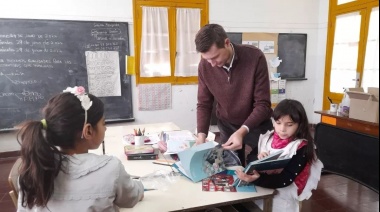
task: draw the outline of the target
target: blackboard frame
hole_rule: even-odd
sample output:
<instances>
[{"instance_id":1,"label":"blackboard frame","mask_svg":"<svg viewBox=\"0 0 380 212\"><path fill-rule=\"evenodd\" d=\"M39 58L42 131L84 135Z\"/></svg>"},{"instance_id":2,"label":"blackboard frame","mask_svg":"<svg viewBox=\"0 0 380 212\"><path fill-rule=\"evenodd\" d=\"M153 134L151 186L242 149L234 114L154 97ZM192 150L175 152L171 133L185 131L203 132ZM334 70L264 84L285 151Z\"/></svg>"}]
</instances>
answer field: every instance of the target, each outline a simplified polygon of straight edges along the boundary
<instances>
[{"instance_id":1,"label":"blackboard frame","mask_svg":"<svg viewBox=\"0 0 380 212\"><path fill-rule=\"evenodd\" d=\"M0 45L1 49L0 54L4 59L5 52L4 47L8 43L8 47L15 49L15 40L3 34L12 34L13 29L18 30L19 33L32 34L40 33L37 29L41 30L41 36L45 29L48 34L53 34L50 32L58 31L66 36L65 38L56 38L57 43L64 40L69 43L63 45L61 49L65 54L69 52L79 53L80 60L76 61L75 57L71 58L74 62L78 62L76 69L73 69L67 79L60 79L66 83L65 86L58 86L54 89L52 84L48 84L53 91L49 91L44 103L34 107L33 104L28 105L33 109L34 113L39 115L30 116L32 120L40 117L40 109L52 95L60 92L68 86L83 85L88 91L87 70L84 57L84 51L108 51L105 47L96 47L90 44L107 44L108 41L95 40L94 35L90 35L89 30L93 30L93 27L103 25L111 26L114 31L120 31L120 37L115 37L113 49L108 50L110 51L119 51L120 77L122 93L120 97L100 97L105 104L106 123L114 123L134 121L133 112L131 84L131 76L126 74L126 56L129 55L129 26L127 22L93 21L69 20L54 20L32 19L12 19L0 18L0 36L3 41ZM15 130L15 126L24 120L17 120L17 123L8 124L4 118L2 122L0 119L0 131L10 131ZM10 83L2 78L0 81L3 86L0 86L0 90L10 92L16 86L9 85ZM0 71L3 75L9 73L14 72L14 69L1 67ZM20 53L16 56L22 59L23 55ZM102 37L104 38L114 36L109 34ZM23 112L25 108L21 108L17 110ZM98 30L99 34L105 32ZM78 31L83 34L75 34ZM5 97L1 101L6 102ZM3 64L7 63L3 59ZM40 73L39 76L44 75Z\"/></svg>"}]
</instances>

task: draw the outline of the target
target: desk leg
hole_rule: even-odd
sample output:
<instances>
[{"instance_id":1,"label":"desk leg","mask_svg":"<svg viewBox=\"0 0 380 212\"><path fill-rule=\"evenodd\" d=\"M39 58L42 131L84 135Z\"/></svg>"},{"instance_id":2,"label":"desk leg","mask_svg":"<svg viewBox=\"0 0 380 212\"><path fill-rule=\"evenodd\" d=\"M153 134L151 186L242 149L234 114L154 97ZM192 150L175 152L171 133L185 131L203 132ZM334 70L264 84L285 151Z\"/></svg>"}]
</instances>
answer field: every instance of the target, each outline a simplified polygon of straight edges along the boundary
<instances>
[{"instance_id":1,"label":"desk leg","mask_svg":"<svg viewBox=\"0 0 380 212\"><path fill-rule=\"evenodd\" d=\"M266 198L264 199L263 212L272 212L273 198L273 196L272 196L268 198Z\"/></svg>"}]
</instances>

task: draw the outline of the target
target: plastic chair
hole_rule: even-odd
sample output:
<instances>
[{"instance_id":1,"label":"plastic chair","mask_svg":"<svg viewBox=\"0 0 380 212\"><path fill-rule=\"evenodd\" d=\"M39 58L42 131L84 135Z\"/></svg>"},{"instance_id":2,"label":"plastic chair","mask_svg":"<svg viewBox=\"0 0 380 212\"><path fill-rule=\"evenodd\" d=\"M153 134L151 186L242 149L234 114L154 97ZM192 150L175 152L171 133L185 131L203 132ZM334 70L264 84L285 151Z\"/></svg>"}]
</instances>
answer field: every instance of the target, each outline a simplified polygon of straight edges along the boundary
<instances>
[{"instance_id":1,"label":"plastic chair","mask_svg":"<svg viewBox=\"0 0 380 212\"><path fill-rule=\"evenodd\" d=\"M11 169L8 179L8 182L11 188L11 190L9 193L14 204L17 210L18 193L19 191L18 185L19 169L22 161L21 158L18 158L15 162Z\"/></svg>"}]
</instances>

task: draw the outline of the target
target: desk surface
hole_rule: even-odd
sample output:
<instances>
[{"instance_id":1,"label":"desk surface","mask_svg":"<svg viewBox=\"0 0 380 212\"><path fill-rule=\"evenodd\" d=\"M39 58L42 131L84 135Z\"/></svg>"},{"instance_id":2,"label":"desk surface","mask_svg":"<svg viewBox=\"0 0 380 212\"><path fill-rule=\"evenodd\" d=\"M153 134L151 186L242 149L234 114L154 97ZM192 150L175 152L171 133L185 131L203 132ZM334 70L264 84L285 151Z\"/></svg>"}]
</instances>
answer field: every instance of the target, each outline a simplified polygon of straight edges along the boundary
<instances>
[{"instance_id":1,"label":"desk surface","mask_svg":"<svg viewBox=\"0 0 380 212\"><path fill-rule=\"evenodd\" d=\"M331 125L345 129L351 130L353 131L371 135L379 137L379 123L368 122L366 121L355 119L350 118L346 116L343 116L338 113L332 113L327 110L323 110L325 111L315 111L315 113L320 114L321 114L321 122L327 124Z\"/></svg>"},{"instance_id":2,"label":"desk surface","mask_svg":"<svg viewBox=\"0 0 380 212\"><path fill-rule=\"evenodd\" d=\"M207 208L214 206L230 205L235 203L248 201L256 199L263 199L267 201L267 205L271 207L274 189L256 187L257 192L203 192L201 182L194 183L185 177L181 176L176 182L168 186L168 190L164 191L158 190L144 192L144 199L133 208L120 208L120 211L158 211L197 210ZM138 160L128 161L123 151L122 136L124 134L132 133L134 128L145 128L146 133L175 130L179 130L179 127L173 123L170 122L166 123L121 126L111 127L107 127L105 138L105 150L106 154L115 156L120 159L129 175L143 176L151 173L157 170L164 170L171 171L171 167L153 164L151 160ZM93 153L102 154L102 146L96 150L89 151ZM271 211L267 206L266 211Z\"/></svg>"}]
</instances>

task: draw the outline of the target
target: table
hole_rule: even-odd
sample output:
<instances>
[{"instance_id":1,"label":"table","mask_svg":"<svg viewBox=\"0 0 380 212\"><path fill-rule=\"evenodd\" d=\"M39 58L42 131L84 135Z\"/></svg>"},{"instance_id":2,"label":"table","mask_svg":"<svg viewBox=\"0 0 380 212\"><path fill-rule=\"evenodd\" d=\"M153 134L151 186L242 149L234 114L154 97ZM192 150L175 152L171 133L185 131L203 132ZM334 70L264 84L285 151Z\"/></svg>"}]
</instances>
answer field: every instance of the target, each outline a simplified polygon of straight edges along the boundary
<instances>
[{"instance_id":1,"label":"table","mask_svg":"<svg viewBox=\"0 0 380 212\"><path fill-rule=\"evenodd\" d=\"M354 131L374 136L379 137L379 124L377 123L369 122L350 118L346 116L343 116L338 113L332 113L327 110L323 110L325 111L315 111L315 113L320 114L321 114L321 122L327 124L332 125L337 127Z\"/></svg>"},{"instance_id":2,"label":"table","mask_svg":"<svg viewBox=\"0 0 380 212\"><path fill-rule=\"evenodd\" d=\"M140 212L149 211L189 211L221 206L260 199L264 199L264 211L272 211L272 204L274 193L274 189L268 189L256 186L257 192L235 192L231 193L227 192L203 192L201 188L201 182L194 183L185 177L181 176L178 181L169 186L167 191L156 190L145 192L144 199L133 208L119 208L123 212L136 211ZM132 175L140 176L144 176L156 170L164 170L171 171L170 167L166 166L153 164L151 160L138 160L128 161L123 152L122 135L132 133L134 128L145 128L145 132L148 133L164 131L179 130L180 128L172 122L165 123L149 124L137 125L115 126L107 127L105 138L105 154L117 156L122 162L127 172ZM99 148L90 152L98 154L102 154L102 145Z\"/></svg>"}]
</instances>

